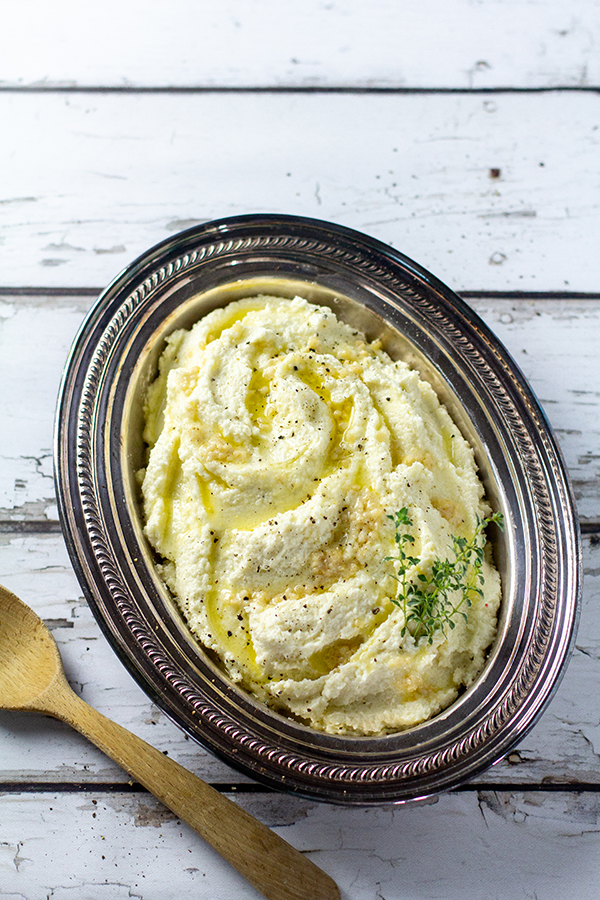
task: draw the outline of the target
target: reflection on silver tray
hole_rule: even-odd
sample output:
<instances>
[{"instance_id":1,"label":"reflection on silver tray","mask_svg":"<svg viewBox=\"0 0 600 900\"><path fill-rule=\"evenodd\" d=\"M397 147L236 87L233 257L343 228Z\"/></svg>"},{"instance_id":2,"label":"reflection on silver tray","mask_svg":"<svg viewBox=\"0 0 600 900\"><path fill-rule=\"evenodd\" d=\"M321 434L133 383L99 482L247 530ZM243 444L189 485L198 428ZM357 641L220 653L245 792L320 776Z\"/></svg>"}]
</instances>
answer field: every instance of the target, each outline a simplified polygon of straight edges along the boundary
<instances>
[{"instance_id":1,"label":"reflection on silver tray","mask_svg":"<svg viewBox=\"0 0 600 900\"><path fill-rule=\"evenodd\" d=\"M183 232L155 247L131 265L103 292L82 326L66 365L57 412L55 460L59 511L70 555L89 603L113 648L152 699L189 735L250 776L273 787L332 802L362 804L407 801L448 789L493 764L521 739L538 718L556 688L573 644L579 609L580 545L574 502L562 459L545 417L519 369L496 338L467 305L437 279L403 255L359 233L324 222L288 216L253 215L221 220ZM489 500L504 516L507 531L491 535L504 591L498 633L482 675L448 709L425 724L401 733L374 738L332 736L313 731L264 707L231 683L210 657L194 642L158 575L142 531L135 473L143 463L142 399L168 334L233 299L266 290L331 306L338 316L381 342L392 357L403 357L432 384L473 447Z\"/></svg>"}]
</instances>

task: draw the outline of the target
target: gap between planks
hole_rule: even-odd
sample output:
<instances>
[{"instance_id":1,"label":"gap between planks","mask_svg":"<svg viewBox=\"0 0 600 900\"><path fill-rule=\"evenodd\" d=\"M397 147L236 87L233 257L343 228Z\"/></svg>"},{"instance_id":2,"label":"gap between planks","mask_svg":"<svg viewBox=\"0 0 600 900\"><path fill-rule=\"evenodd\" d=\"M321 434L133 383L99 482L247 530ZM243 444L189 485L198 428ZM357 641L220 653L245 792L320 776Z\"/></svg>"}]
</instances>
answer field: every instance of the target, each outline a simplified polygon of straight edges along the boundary
<instances>
[{"instance_id":1,"label":"gap between planks","mask_svg":"<svg viewBox=\"0 0 600 900\"><path fill-rule=\"evenodd\" d=\"M67 93L88 94L239 94L259 93L278 94L386 94L404 95L435 94L441 95L452 94L462 95L568 93L600 93L600 85L519 86L467 87L382 86L322 85L253 85L249 86L217 85L142 85L138 86L116 85L84 85L53 83L21 85L0 85L0 93L31 94Z\"/></svg>"},{"instance_id":2,"label":"gap between planks","mask_svg":"<svg viewBox=\"0 0 600 900\"><path fill-rule=\"evenodd\" d=\"M149 794L145 787L136 782L26 782L13 781L0 784L0 795L26 793L34 794L53 793L105 793ZM551 782L506 781L501 783L481 781L462 784L445 793L453 794L475 792L515 793L532 791L549 794L573 791L600 794L600 782L576 782L555 780ZM285 794L271 787L257 783L209 782L212 787L221 793L250 794L271 794L287 797L295 796L304 800L312 800L300 794Z\"/></svg>"}]
</instances>

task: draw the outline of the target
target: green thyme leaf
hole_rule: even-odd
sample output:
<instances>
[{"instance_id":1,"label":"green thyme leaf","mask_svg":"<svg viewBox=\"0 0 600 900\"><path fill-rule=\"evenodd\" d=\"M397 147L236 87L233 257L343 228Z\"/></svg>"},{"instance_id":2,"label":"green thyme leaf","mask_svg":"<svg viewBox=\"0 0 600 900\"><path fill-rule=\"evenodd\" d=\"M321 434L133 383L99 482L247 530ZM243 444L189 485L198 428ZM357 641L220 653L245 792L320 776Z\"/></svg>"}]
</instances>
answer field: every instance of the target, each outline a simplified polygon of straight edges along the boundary
<instances>
[{"instance_id":1,"label":"green thyme leaf","mask_svg":"<svg viewBox=\"0 0 600 900\"><path fill-rule=\"evenodd\" d=\"M474 596L484 596L481 586L485 583L482 570L486 540L485 529L489 524L494 523L503 530L504 526L502 513L495 513L483 519L478 518L476 530L470 539L460 536L452 536L454 559L436 560L432 563L429 574L420 571L409 576L409 570L417 568L420 558L408 554L405 550L405 545L414 543L414 536L404 529L412 527L407 507L403 508L388 517L394 524L398 555L385 558L396 564L397 572L391 575L398 584L397 594L390 601L402 610L404 615L403 636L408 632L417 640L425 636L431 645L435 631L440 630L446 635L446 628L454 629L457 614L468 622L468 615L465 609L471 606Z\"/></svg>"}]
</instances>

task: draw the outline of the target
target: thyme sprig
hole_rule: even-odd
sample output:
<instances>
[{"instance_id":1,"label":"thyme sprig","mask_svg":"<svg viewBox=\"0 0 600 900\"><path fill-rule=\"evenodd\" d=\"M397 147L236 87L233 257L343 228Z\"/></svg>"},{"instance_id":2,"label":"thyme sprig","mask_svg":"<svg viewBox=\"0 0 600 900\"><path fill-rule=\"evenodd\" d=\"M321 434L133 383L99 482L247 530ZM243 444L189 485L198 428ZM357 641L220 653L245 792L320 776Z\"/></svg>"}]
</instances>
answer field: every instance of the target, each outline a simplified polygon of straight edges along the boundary
<instances>
[{"instance_id":1,"label":"thyme sprig","mask_svg":"<svg viewBox=\"0 0 600 900\"><path fill-rule=\"evenodd\" d=\"M415 539L408 530L412 525L407 508L404 507L389 517L395 525L395 541L398 553L385 559L397 563L397 574L390 575L398 582L397 596L391 601L404 613L404 625L401 632L402 637L408 632L417 640L424 636L431 645L434 633L440 629L445 636L447 627L453 630L456 624L455 617L459 615L468 620L466 609L472 605L474 596L483 596L484 577L482 571L486 539L485 528L493 522L503 530L503 517L501 513L495 513L482 519L477 516L477 526L471 538L452 536L454 559L434 560L428 575L423 572L409 574L410 570L420 565L420 559L407 552Z\"/></svg>"}]
</instances>

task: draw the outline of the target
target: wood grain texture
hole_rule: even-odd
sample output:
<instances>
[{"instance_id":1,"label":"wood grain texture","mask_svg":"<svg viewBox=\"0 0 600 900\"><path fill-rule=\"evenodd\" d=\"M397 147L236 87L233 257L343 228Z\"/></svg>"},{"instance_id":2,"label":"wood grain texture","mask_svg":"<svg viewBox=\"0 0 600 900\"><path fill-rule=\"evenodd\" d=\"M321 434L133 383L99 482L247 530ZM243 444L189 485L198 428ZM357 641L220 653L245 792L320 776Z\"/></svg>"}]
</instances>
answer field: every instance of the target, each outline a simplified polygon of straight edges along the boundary
<instances>
[{"instance_id":1,"label":"wood grain texture","mask_svg":"<svg viewBox=\"0 0 600 900\"><path fill-rule=\"evenodd\" d=\"M596 792L485 791L448 794L427 805L396 808L344 809L276 795L239 798L244 805L334 877L342 889L343 900L451 900L470 897L479 900L566 900L596 900L600 869L600 800ZM169 897L191 900L257 900L258 895L203 846L194 832L162 809L149 795L91 793L49 794L2 797L4 814L0 822L0 886L5 897L92 900L164 900Z\"/></svg>"},{"instance_id":2,"label":"wood grain texture","mask_svg":"<svg viewBox=\"0 0 600 900\"><path fill-rule=\"evenodd\" d=\"M70 0L56 0L51 5L25 0L11 4L5 17L0 69L0 86L47 86L100 85L131 89L137 87L271 86L388 88L439 87L463 88L584 86L600 84L600 11L595 0L536 0L490 0L411 0L400 5L392 0L328 2L321 0L263 0L249 3L244 0L197 0L193 4L184 0L107 0L97 8Z\"/></svg>"},{"instance_id":3,"label":"wood grain texture","mask_svg":"<svg viewBox=\"0 0 600 900\"><path fill-rule=\"evenodd\" d=\"M104 286L148 247L195 223L248 212L281 212L311 216L356 228L397 247L457 290L599 291L600 263L595 240L600 226L600 200L597 189L600 140L600 93L397 95L365 94L247 94L0 94L0 120L11 124L0 136L0 220L3 286Z\"/></svg>"}]
</instances>

